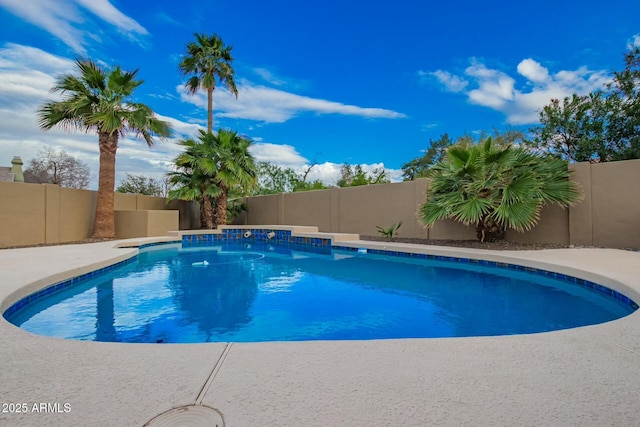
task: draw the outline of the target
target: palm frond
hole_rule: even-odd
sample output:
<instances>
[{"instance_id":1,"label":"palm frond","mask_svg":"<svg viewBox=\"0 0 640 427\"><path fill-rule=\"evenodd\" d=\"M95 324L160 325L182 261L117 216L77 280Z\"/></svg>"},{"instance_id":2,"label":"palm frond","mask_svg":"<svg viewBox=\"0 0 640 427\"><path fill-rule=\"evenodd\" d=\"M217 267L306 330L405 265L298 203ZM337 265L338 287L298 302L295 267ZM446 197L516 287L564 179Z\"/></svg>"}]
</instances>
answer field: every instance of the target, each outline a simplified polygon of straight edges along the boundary
<instances>
[{"instance_id":1,"label":"palm frond","mask_svg":"<svg viewBox=\"0 0 640 427\"><path fill-rule=\"evenodd\" d=\"M467 224L477 223L479 228L484 224L494 223L501 227L507 227L522 231L530 229L537 223L543 204L552 203L567 207L580 199L580 192L575 183L569 180L570 175L565 163L559 160L544 158L519 147L494 147L490 138L481 144L466 146L459 145L448 148L446 158L431 168L427 176L431 179L427 191L427 202L420 208L419 215L426 227L433 226L436 221L448 218Z\"/></svg>"}]
</instances>

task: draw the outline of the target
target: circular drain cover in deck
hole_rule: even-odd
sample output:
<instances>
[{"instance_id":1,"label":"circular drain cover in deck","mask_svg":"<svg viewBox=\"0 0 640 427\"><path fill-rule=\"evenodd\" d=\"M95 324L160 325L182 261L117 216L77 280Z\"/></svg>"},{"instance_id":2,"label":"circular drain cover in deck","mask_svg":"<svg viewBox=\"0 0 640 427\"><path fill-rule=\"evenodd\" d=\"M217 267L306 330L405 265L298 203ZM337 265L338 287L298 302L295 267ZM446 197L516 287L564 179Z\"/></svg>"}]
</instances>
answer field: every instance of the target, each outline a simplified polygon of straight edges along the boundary
<instances>
[{"instance_id":1,"label":"circular drain cover in deck","mask_svg":"<svg viewBox=\"0 0 640 427\"><path fill-rule=\"evenodd\" d=\"M157 416L145 424L145 427L176 427L180 426L205 427L224 427L224 423L221 414L214 409L206 406L198 405L190 405L172 409Z\"/></svg>"}]
</instances>

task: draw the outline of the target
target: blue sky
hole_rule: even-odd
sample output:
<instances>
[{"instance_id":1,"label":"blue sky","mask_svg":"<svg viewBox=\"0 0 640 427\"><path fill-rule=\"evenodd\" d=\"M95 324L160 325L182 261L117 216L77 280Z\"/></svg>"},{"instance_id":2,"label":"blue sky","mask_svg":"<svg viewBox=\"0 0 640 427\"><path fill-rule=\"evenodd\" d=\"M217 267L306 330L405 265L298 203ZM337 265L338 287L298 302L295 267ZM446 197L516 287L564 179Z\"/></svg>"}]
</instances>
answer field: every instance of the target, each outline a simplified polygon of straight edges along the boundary
<instances>
[{"instance_id":1,"label":"blue sky","mask_svg":"<svg viewBox=\"0 0 640 427\"><path fill-rule=\"evenodd\" d=\"M153 2L114 0L0 0L0 165L8 165L15 154L28 161L47 143L88 162L94 172L92 186L96 186L98 157L97 136L58 130L45 133L37 128L35 110L53 96L48 92L58 74L73 70L74 57L89 57L107 66L120 65L126 69L137 69L145 83L138 89L136 99L150 105L159 116L174 125L175 137L148 149L144 143L128 137L121 141L117 159L118 179L129 173L160 177L179 150L174 142L206 125L206 95L189 96L183 91L177 64L194 32L217 33L232 49L239 95L237 100L220 87L214 93L214 126L234 129L256 141L251 151L257 159L301 170L312 161L318 162L309 177L335 183L341 163L362 164L366 170L383 166L398 180L402 164L422 154L430 142L445 132L454 137L485 130L514 128L525 130L537 123L537 111L551 99L598 89L611 78L610 71L623 68L623 54L632 44L640 45L640 3L616 0L606 2L582 1L466 1L430 2L414 0L393 2L328 0L323 2L230 0L186 1L157 0Z\"/></svg>"}]
</instances>

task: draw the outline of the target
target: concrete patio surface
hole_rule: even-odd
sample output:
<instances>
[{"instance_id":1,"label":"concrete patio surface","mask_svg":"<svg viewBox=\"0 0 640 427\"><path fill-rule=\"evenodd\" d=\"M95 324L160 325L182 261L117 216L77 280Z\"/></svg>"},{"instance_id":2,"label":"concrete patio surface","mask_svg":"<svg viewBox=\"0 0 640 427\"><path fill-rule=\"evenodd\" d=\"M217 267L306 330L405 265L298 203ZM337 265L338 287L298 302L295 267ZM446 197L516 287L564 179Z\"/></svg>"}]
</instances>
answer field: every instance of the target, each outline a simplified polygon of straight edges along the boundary
<instances>
[{"instance_id":1,"label":"concrete patio surface","mask_svg":"<svg viewBox=\"0 0 640 427\"><path fill-rule=\"evenodd\" d=\"M421 426L430 425L607 426L640 425L640 313L636 311L627 317L599 325L541 334L469 338L249 343L159 344L130 344L75 341L35 336L0 319L0 426L142 426L157 415L182 405L205 405L216 409L223 417L225 426ZM409 251L494 260L548 269L594 281L624 293L635 301L640 301L640 253L609 249L565 249L534 251L490 251L374 242L340 242L341 246L402 248ZM134 256L138 249L113 247L132 242L116 242L0 250L0 308L3 312L17 300L52 283ZM15 413L16 405L26 403L27 412Z\"/></svg>"}]
</instances>

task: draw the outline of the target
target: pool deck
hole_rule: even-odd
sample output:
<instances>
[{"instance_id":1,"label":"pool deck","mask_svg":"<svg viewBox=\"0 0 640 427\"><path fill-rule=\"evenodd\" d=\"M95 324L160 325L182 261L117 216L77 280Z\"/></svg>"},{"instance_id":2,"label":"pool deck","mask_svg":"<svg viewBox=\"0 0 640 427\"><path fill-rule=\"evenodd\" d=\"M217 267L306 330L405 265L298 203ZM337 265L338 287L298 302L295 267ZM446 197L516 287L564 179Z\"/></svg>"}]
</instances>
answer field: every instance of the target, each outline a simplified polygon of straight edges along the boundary
<instances>
[{"instance_id":1,"label":"pool deck","mask_svg":"<svg viewBox=\"0 0 640 427\"><path fill-rule=\"evenodd\" d=\"M0 319L0 426L141 426L159 414L178 406L200 404L215 408L224 418L224 426L424 426L428 425L553 426L607 426L640 425L640 309L629 316L604 324L555 332L526 335L469 338L249 343L163 344L129 344L71 341L33 335ZM416 252L496 260L576 274L619 291L640 302L640 253L610 249L566 249L531 251L492 251L374 242L342 241L341 246L404 248ZM137 249L116 248L114 242L0 250L0 307L3 311L20 298L51 283L93 270L137 254ZM27 403L27 413L15 413L15 404Z\"/></svg>"}]
</instances>

